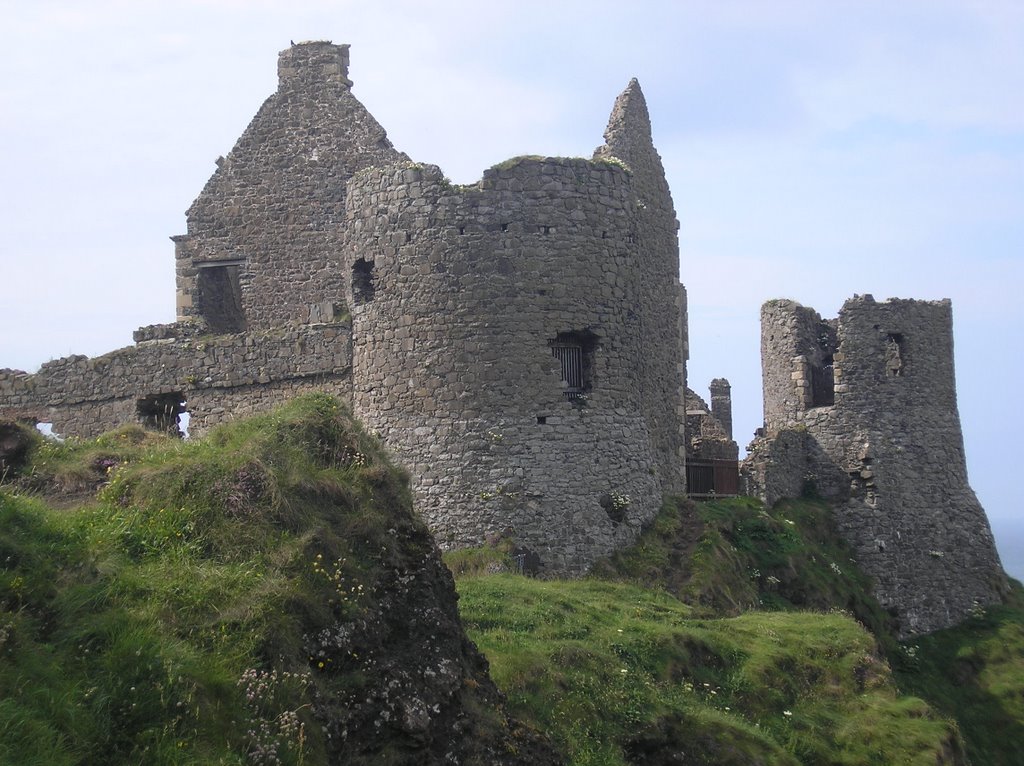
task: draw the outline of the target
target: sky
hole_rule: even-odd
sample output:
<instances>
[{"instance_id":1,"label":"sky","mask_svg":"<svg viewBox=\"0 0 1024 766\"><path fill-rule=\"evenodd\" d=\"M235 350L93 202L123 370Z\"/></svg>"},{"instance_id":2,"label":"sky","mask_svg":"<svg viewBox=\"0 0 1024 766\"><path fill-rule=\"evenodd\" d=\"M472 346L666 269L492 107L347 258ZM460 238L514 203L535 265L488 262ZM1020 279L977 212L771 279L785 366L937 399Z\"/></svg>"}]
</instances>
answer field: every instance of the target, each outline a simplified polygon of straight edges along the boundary
<instances>
[{"instance_id":1,"label":"sky","mask_svg":"<svg viewBox=\"0 0 1024 766\"><path fill-rule=\"evenodd\" d=\"M787 0L419 2L289 0L90 0L0 0L5 41L0 50L0 366L33 371L50 359L74 353L94 356L129 344L135 327L174 320L173 246L168 237L185 232L184 212L276 84L276 57L292 40L325 39L350 44L353 91L383 125L396 146L417 161L438 164L455 183L472 183L485 168L514 155L589 156L599 143L614 99L634 75L642 83L680 221L681 278L690 293L690 386L704 395L711 378L726 377L732 382L735 436L742 448L761 423L758 307L768 298L792 298L832 318L851 295L953 300L959 404L971 482L988 513L1010 574L1024 580L1024 521L1016 480L1015 439L1024 429L1016 385L1024 376L1024 44L1024 2Z\"/></svg>"}]
</instances>

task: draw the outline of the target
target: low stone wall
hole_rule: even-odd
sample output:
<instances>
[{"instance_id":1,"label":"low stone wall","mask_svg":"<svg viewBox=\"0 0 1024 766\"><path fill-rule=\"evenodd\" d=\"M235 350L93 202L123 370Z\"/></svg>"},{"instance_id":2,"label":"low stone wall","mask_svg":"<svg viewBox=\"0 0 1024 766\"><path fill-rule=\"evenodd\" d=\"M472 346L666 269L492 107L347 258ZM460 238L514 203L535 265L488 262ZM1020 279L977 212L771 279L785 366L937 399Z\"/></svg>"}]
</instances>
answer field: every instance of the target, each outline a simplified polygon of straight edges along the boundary
<instances>
[{"instance_id":1,"label":"low stone wall","mask_svg":"<svg viewBox=\"0 0 1024 766\"><path fill-rule=\"evenodd\" d=\"M191 417L190 432L199 433L227 418L263 410L303 391L322 388L348 399L351 392L351 327L346 323L290 327L270 332L212 336L203 333L202 328L185 324L144 327L136 334L143 341L98 357L72 356L45 363L35 375L13 370L0 371L0 417L51 423L56 434L90 437L127 423L140 422L139 401L149 397L181 395Z\"/></svg>"}]
</instances>

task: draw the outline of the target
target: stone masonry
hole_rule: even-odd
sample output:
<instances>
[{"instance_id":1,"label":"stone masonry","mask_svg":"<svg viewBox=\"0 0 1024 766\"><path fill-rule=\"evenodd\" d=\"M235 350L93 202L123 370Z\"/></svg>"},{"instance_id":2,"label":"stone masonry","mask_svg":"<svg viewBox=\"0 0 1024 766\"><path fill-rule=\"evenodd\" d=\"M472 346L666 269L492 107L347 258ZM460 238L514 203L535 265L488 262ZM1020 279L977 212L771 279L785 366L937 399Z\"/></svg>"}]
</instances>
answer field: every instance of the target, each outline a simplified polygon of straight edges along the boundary
<instances>
[{"instance_id":1,"label":"stone masonry","mask_svg":"<svg viewBox=\"0 0 1024 766\"><path fill-rule=\"evenodd\" d=\"M354 412L377 431L411 470L418 507L444 546L472 545L484 536L510 533L554 571L572 571L632 540L657 511L662 493L683 491L683 340L674 213L638 84L633 80L614 108L606 139L621 142L623 158L603 146L593 159L517 158L485 171L480 183L453 187L435 166L392 165L359 173L350 184L342 253L349 280L353 328Z\"/></svg>"},{"instance_id":2,"label":"stone masonry","mask_svg":"<svg viewBox=\"0 0 1024 766\"><path fill-rule=\"evenodd\" d=\"M288 327L273 331L213 336L199 325L184 323L143 328L135 333L137 345L92 358L78 355L47 362L33 375L16 370L0 370L0 416L51 425L57 434L91 437L122 425L136 422L178 434L178 416L187 410L191 418L190 433L202 433L213 425L236 416L253 414L311 390L325 390L346 398L351 390L351 353L349 327L345 323Z\"/></svg>"},{"instance_id":3,"label":"stone masonry","mask_svg":"<svg viewBox=\"0 0 1024 766\"><path fill-rule=\"evenodd\" d=\"M814 492L837 504L838 527L855 550L858 564L874 578L877 598L897 617L904 637L958 623L977 606L997 603L1008 588L985 514L968 484L953 373L952 318L950 301L890 300L880 304L867 295L846 301L836 320L822 320L817 313L790 300L769 301L761 309L765 429L752 445L744 468L752 490L767 502Z\"/></svg>"},{"instance_id":4,"label":"stone masonry","mask_svg":"<svg viewBox=\"0 0 1024 766\"><path fill-rule=\"evenodd\" d=\"M663 493L684 491L685 294L680 284L675 214L640 87L634 79L615 103L604 140L593 159L519 158L489 169L474 186L453 187L437 167L412 163L351 93L347 46L315 41L291 46L279 55L277 92L268 99L187 212L187 234L175 237L178 322L138 330L135 345L94 359L71 357L45 364L36 374L0 371L0 416L50 423L57 434L86 436L133 421L177 433L181 414L188 411L190 433L201 433L226 418L266 409L304 390L327 390L345 398L410 471L416 505L444 546L472 545L494 535L510 534L551 572L574 572L633 539L658 510Z\"/></svg>"}]
</instances>

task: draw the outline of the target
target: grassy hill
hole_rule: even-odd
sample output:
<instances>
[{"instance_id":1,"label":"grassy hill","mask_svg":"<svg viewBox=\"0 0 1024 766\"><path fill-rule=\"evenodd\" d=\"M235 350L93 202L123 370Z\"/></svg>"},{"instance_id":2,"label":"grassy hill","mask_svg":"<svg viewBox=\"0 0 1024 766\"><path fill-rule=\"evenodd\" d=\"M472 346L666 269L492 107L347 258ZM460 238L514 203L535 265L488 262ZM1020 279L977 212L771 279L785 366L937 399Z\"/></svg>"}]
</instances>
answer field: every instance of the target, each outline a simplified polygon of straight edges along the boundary
<instances>
[{"instance_id":1,"label":"grassy hill","mask_svg":"<svg viewBox=\"0 0 1024 766\"><path fill-rule=\"evenodd\" d=\"M410 506L406 480L335 400L311 395L277 412L229 425L192 444L128 428L91 441L58 443L27 436L27 448L0 471L0 748L3 764L555 764L1022 764L1024 753L1024 600L1018 587L1010 605L979 614L964 625L901 646L847 549L836 539L827 506L807 500L766 509L747 499L695 504L671 500L636 545L599 564L591 577L574 581L542 580L514 574L507 542L445 556L455 581Z\"/></svg>"},{"instance_id":2,"label":"grassy hill","mask_svg":"<svg viewBox=\"0 0 1024 766\"><path fill-rule=\"evenodd\" d=\"M458 618L452 581L423 525L413 516L405 478L331 398L306 396L276 413L233 424L196 443L186 443L128 428L89 442L37 442L0 499L0 764L391 764L460 762L526 764L554 762L543 738L507 719L482 657L466 638Z\"/></svg>"},{"instance_id":3,"label":"grassy hill","mask_svg":"<svg viewBox=\"0 0 1024 766\"><path fill-rule=\"evenodd\" d=\"M1017 735L1024 718L1024 618L1019 588L1011 605L978 616L962 626L902 646L887 632L888 616L868 593L869 584L833 531L828 507L813 500L785 502L768 511L749 498L701 503L669 502L637 544L595 567L595 576L576 582L538 581L508 573L486 574L504 568L501 549L448 554L457 578L463 618L471 635L491 661L492 676L508 695L511 712L550 734L574 764L1019 764L1024 763L1024 739Z\"/></svg>"}]
</instances>

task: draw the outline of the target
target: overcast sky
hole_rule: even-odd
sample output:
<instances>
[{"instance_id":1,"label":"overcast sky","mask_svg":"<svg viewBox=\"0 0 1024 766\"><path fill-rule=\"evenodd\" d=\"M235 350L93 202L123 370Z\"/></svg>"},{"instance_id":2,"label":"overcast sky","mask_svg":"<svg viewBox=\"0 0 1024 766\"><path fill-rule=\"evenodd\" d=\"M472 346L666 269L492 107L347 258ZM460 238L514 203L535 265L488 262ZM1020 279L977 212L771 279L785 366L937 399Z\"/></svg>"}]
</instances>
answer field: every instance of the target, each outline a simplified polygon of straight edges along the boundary
<instances>
[{"instance_id":1,"label":"overcast sky","mask_svg":"<svg viewBox=\"0 0 1024 766\"><path fill-rule=\"evenodd\" d=\"M633 2L511 2L348 2L217 0L59 2L0 0L5 41L0 50L0 155L3 171L0 211L0 366L34 370L44 361L72 353L96 355L130 343L133 328L174 319L173 248L167 237L185 232L184 212L276 84L276 55L293 40L322 39L350 43L354 93L384 125L396 146L418 161L436 163L457 183L476 181L483 168L517 154L589 155L601 137L614 98L635 75L645 92L680 220L681 275L690 295L690 385L703 395L712 377L727 376L733 385L736 438L744 446L761 420L758 311L764 299L791 297L831 318L852 294L953 300L959 399L972 484L990 515L1008 568L1024 578L1024 544L1012 534L1021 521L1016 452L1024 421L1019 391L1024 370L1024 3L926 0Z\"/></svg>"}]
</instances>

